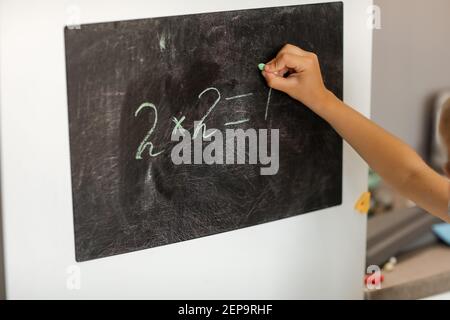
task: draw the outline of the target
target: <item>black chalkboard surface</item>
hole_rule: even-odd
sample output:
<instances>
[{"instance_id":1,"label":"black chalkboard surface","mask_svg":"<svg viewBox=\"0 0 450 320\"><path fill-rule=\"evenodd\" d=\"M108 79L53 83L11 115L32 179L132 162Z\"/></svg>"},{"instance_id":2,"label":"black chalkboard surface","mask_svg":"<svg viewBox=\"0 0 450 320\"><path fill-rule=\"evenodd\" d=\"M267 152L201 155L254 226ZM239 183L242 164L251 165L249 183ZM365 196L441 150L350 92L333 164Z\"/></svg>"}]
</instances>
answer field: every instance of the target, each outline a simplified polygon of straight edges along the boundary
<instances>
[{"instance_id":1,"label":"black chalkboard surface","mask_svg":"<svg viewBox=\"0 0 450 320\"><path fill-rule=\"evenodd\" d=\"M80 29L65 28L65 36L76 260L83 261L187 240L277 220L341 204L342 190L342 140L329 125L302 105L282 93L269 90L257 67L259 63L269 61L285 43L291 43L318 54L326 84L339 98L343 95L343 3L334 3L211 13L82 25ZM224 132L228 129L279 129L279 169L277 175L261 175L262 164L173 164L171 151L177 143L170 138L177 120L190 134L195 130L194 123L210 112L204 122L206 126Z\"/></svg>"}]
</instances>

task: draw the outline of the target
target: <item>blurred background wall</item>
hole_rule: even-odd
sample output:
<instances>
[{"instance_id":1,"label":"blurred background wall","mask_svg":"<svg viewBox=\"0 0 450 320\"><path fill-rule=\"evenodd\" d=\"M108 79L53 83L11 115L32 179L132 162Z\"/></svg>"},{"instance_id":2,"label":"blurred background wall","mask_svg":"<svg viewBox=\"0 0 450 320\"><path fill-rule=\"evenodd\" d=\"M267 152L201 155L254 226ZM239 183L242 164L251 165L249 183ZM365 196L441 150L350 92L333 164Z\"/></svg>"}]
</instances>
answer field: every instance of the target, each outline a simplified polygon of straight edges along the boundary
<instances>
[{"instance_id":1,"label":"blurred background wall","mask_svg":"<svg viewBox=\"0 0 450 320\"><path fill-rule=\"evenodd\" d=\"M372 118L382 126L415 148L422 156L427 157L428 129L426 120L429 116L431 104L439 91L450 88L450 0L374 0L374 4L381 6L381 15L382 29L374 31L373 54L372 113Z\"/></svg>"},{"instance_id":2,"label":"blurred background wall","mask_svg":"<svg viewBox=\"0 0 450 320\"><path fill-rule=\"evenodd\" d=\"M435 129L434 125L438 119L437 108L439 100L441 107L448 96L444 94L450 90L450 0L374 0L374 4L381 8L381 29L373 31L372 119L410 145L435 168L439 170L447 159L445 150L436 143ZM372 172L370 187L372 194L371 214L368 222L367 265L381 265L385 279L382 290L365 292L368 299L418 299L450 290L449 280L436 279L438 274L450 278L450 248L440 241L433 228L440 221L427 214L386 185L376 174ZM450 292L445 295L437 296L436 299L449 299ZM433 261L432 268L428 261Z\"/></svg>"}]
</instances>

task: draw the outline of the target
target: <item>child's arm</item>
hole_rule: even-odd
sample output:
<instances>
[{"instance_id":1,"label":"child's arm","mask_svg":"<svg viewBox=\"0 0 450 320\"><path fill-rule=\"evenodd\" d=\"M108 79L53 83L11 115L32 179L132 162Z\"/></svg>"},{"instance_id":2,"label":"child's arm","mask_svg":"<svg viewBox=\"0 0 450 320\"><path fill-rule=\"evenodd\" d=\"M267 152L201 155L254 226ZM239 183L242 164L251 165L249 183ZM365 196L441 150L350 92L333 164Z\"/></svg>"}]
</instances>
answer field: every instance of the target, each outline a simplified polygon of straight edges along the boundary
<instances>
[{"instance_id":1,"label":"child's arm","mask_svg":"<svg viewBox=\"0 0 450 320\"><path fill-rule=\"evenodd\" d=\"M448 181L430 168L411 148L353 109L346 105L332 94L324 85L317 56L294 46L286 45L275 58L267 64L263 73L270 87L284 92L303 103L328 122L361 156L388 183L404 195L432 214L450 223L450 216L448 215L449 185Z\"/></svg>"}]
</instances>

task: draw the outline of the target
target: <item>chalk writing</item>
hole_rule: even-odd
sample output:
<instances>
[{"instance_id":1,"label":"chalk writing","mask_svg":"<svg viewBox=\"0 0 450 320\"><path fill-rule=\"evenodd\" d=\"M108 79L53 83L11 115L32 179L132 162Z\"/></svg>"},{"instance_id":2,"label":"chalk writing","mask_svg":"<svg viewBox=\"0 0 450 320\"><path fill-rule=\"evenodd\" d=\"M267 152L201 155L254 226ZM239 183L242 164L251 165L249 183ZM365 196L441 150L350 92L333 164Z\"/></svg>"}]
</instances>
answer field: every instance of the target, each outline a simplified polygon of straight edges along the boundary
<instances>
[{"instance_id":1,"label":"chalk writing","mask_svg":"<svg viewBox=\"0 0 450 320\"><path fill-rule=\"evenodd\" d=\"M230 100L234 100L248 97L253 95L253 93L247 93L249 94L245 94L232 97L225 98L225 100L230 101Z\"/></svg>"},{"instance_id":2,"label":"chalk writing","mask_svg":"<svg viewBox=\"0 0 450 320\"><path fill-rule=\"evenodd\" d=\"M180 131L181 135L184 136L184 132L185 130L182 125L182 123L185 119L185 116L181 116L183 117L179 120L175 117L174 116L172 120L175 124L175 126L172 132L172 135L176 134L177 131Z\"/></svg>"},{"instance_id":3,"label":"chalk writing","mask_svg":"<svg viewBox=\"0 0 450 320\"><path fill-rule=\"evenodd\" d=\"M154 144L150 141L149 140L152 134L156 127L158 119L157 114L157 109L155 105L151 103L146 102L142 104L141 104L135 113L135 117L137 117L142 110L146 108L150 108L154 110L155 116L154 124L152 126L145 137L142 141L137 150L135 158L138 160L142 160L142 154L147 146L149 147L149 156L154 157L155 157L159 155L165 151L161 151L157 153L153 153Z\"/></svg>"},{"instance_id":4,"label":"chalk writing","mask_svg":"<svg viewBox=\"0 0 450 320\"><path fill-rule=\"evenodd\" d=\"M215 132L215 131L208 134L206 132L206 126L204 122L209 115L221 100L221 96L220 91L216 88L212 87L206 89L202 92L201 92L198 97L200 100L202 96L206 93L210 91L214 91L217 93L218 97L213 104L208 110L206 114L204 115L195 128L194 132L193 139L195 139L200 131L201 130L203 130L203 138L207 139L208 138L212 136Z\"/></svg>"},{"instance_id":5,"label":"chalk writing","mask_svg":"<svg viewBox=\"0 0 450 320\"><path fill-rule=\"evenodd\" d=\"M154 152L155 147L153 143L150 139L156 128L158 121L158 113L157 108L153 103L145 102L139 106L135 113L136 118L142 110L148 108L154 111L155 116L154 123L140 144L136 152L135 158L138 160L142 160L142 154L148 146L148 153L150 157L156 157L164 152L164 150L158 152ZM202 99L203 96L209 92L214 92L217 96L213 103L209 108L200 121L196 121L194 125L194 132L192 136L193 141L201 132L203 139L208 140L216 134L217 130L207 130L206 124L205 122L222 99L220 91L216 87L211 87L204 90L198 95L198 99ZM184 115L179 119L173 116L172 120L174 127L172 131L172 135L176 135L178 133L184 137L186 133L190 135L188 131L182 125L186 118ZM234 126L246 123L250 121L250 119L249 118L226 123L223 125L227 127ZM253 95L253 93L248 93L230 97L224 99L228 102L233 100L247 98ZM270 89L267 97L265 113L265 119L267 120L272 90Z\"/></svg>"},{"instance_id":6,"label":"chalk writing","mask_svg":"<svg viewBox=\"0 0 450 320\"><path fill-rule=\"evenodd\" d=\"M266 104L265 119L266 120L267 120L269 107L270 103L271 96L272 92L272 88L270 88L269 91L267 100Z\"/></svg>"},{"instance_id":7,"label":"chalk writing","mask_svg":"<svg viewBox=\"0 0 450 320\"><path fill-rule=\"evenodd\" d=\"M225 123L225 126L230 126L242 124L250 121L250 119L244 119L239 121L233 122L231 122Z\"/></svg>"}]
</instances>

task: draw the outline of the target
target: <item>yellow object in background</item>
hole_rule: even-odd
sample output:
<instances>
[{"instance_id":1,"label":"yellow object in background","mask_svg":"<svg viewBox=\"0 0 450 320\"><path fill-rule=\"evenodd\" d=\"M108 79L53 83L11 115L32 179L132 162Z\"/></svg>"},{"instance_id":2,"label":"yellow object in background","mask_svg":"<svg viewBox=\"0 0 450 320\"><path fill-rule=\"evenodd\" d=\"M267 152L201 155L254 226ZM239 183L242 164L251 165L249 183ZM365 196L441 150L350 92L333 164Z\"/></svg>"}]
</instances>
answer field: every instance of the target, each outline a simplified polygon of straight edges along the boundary
<instances>
[{"instance_id":1,"label":"yellow object in background","mask_svg":"<svg viewBox=\"0 0 450 320\"><path fill-rule=\"evenodd\" d=\"M366 192L362 194L355 205L355 210L361 213L362 214L366 214L369 212L371 199L371 194L370 192Z\"/></svg>"}]
</instances>

